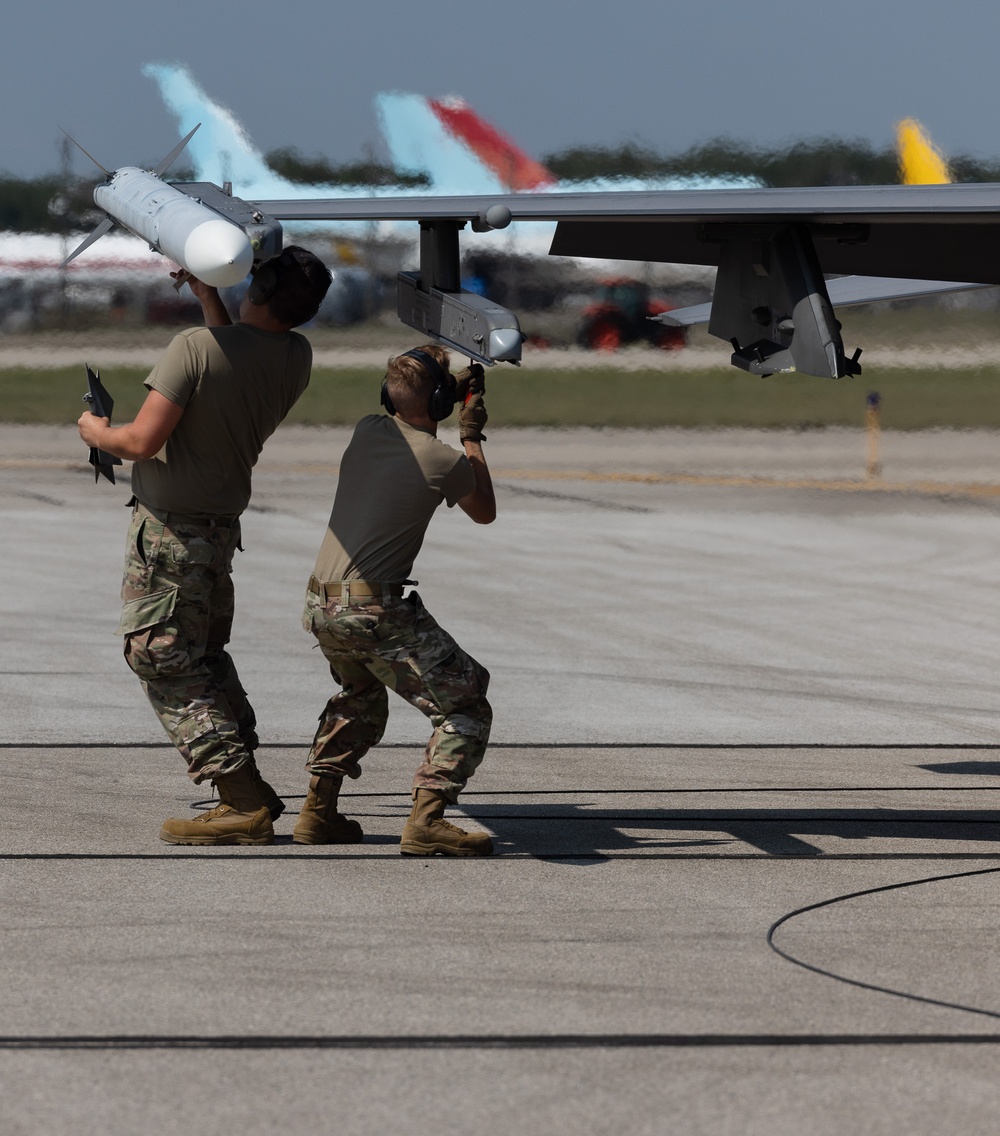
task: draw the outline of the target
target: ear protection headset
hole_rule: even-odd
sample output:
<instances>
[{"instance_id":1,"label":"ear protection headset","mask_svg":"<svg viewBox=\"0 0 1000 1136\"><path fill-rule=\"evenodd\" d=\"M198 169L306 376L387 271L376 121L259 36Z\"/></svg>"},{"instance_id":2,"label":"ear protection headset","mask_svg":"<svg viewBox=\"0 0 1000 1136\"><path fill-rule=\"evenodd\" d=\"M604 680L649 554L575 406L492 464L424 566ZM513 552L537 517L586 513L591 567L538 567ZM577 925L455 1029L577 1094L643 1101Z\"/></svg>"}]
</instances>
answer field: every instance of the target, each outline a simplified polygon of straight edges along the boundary
<instances>
[{"instance_id":1,"label":"ear protection headset","mask_svg":"<svg viewBox=\"0 0 1000 1136\"><path fill-rule=\"evenodd\" d=\"M255 305L263 305L276 293L290 274L298 274L303 280L307 279L291 250L285 249L279 256L273 257L259 265L254 272L247 294L249 301ZM319 305L317 304L311 315L315 315Z\"/></svg>"},{"instance_id":2,"label":"ear protection headset","mask_svg":"<svg viewBox=\"0 0 1000 1136\"><path fill-rule=\"evenodd\" d=\"M406 352L400 357L413 357L422 364L435 383L435 387L429 397L427 411L430 418L435 421L440 421L448 417L453 411L456 400L456 384L454 378L448 375L435 358L425 351L414 349ZM397 412L388 392L387 380L383 379L381 391L381 404L391 416Z\"/></svg>"},{"instance_id":3,"label":"ear protection headset","mask_svg":"<svg viewBox=\"0 0 1000 1136\"><path fill-rule=\"evenodd\" d=\"M280 287L284 274L294 263L294 259L288 251L284 250L278 257L273 257L259 265L253 275L247 294L250 301L256 305L262 305L268 301Z\"/></svg>"}]
</instances>

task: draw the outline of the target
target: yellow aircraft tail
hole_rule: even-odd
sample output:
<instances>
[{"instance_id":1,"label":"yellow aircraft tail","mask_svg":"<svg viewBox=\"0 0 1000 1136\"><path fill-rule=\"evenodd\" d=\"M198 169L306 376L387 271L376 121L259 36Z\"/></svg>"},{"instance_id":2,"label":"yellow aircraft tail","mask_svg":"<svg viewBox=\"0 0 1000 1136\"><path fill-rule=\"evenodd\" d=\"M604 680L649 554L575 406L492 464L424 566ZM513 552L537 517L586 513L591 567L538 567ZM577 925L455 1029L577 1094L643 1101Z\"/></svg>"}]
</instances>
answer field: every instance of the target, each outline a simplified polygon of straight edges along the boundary
<instances>
[{"instance_id":1,"label":"yellow aircraft tail","mask_svg":"<svg viewBox=\"0 0 1000 1136\"><path fill-rule=\"evenodd\" d=\"M900 181L904 184L950 184L953 180L947 162L932 143L919 122L908 117L897 124L897 147L900 171Z\"/></svg>"}]
</instances>

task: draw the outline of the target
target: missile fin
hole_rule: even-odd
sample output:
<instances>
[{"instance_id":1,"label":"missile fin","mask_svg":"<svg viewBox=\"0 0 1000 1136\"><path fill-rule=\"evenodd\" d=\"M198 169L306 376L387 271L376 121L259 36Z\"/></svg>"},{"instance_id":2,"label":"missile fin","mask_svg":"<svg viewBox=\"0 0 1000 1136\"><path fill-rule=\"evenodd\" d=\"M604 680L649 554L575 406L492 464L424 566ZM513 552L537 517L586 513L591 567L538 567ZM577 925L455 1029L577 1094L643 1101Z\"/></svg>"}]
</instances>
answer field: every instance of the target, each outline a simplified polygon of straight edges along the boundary
<instances>
[{"instance_id":1,"label":"missile fin","mask_svg":"<svg viewBox=\"0 0 1000 1136\"><path fill-rule=\"evenodd\" d=\"M100 163L87 151L66 131L60 127L62 131L70 141L102 171L106 176L111 177L113 174L109 171Z\"/></svg>"},{"instance_id":2,"label":"missile fin","mask_svg":"<svg viewBox=\"0 0 1000 1136\"><path fill-rule=\"evenodd\" d=\"M112 218L108 217L98 225L92 233L71 253L66 258L59 267L64 268L76 257L82 252L96 242L101 237L109 232L115 226L115 222Z\"/></svg>"},{"instance_id":3,"label":"missile fin","mask_svg":"<svg viewBox=\"0 0 1000 1136\"><path fill-rule=\"evenodd\" d=\"M165 156L151 172L158 177L162 175L169 168L184 149L189 141L200 127L202 123L198 123L174 148L167 156Z\"/></svg>"}]
</instances>

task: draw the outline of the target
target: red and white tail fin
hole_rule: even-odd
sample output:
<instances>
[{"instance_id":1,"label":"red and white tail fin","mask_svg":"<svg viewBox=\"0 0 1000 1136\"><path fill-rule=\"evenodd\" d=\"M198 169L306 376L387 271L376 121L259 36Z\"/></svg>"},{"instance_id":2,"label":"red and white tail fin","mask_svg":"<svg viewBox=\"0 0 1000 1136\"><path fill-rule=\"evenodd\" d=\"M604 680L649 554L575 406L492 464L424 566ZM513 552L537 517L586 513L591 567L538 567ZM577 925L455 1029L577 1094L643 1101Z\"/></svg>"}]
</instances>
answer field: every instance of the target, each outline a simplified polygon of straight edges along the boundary
<instances>
[{"instance_id":1,"label":"red and white tail fin","mask_svg":"<svg viewBox=\"0 0 1000 1136\"><path fill-rule=\"evenodd\" d=\"M442 99L427 99L428 104L446 131L464 144L513 192L537 191L552 188L558 180L551 171L521 150L511 138L484 120L461 98L452 96Z\"/></svg>"}]
</instances>

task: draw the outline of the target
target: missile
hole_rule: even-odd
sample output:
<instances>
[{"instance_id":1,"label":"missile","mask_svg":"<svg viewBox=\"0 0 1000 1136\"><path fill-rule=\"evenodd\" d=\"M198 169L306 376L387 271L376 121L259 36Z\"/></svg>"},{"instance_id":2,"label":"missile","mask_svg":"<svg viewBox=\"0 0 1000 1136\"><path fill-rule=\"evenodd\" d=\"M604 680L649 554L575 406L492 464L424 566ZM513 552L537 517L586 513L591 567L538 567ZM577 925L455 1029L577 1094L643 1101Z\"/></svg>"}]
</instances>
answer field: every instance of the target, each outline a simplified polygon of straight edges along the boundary
<instances>
[{"instance_id":1,"label":"missile","mask_svg":"<svg viewBox=\"0 0 1000 1136\"><path fill-rule=\"evenodd\" d=\"M194 130L152 171L129 166L110 173L88 154L107 176L107 181L94 189L94 203L106 214L105 219L83 243L65 259L63 267L117 224L147 242L152 250L163 254L199 279L216 288L236 285L250 272L260 240L252 241L244 227L230 220L198 198L164 182L160 176L178 155L193 134ZM228 202L246 204L230 197Z\"/></svg>"},{"instance_id":2,"label":"missile","mask_svg":"<svg viewBox=\"0 0 1000 1136\"><path fill-rule=\"evenodd\" d=\"M214 287L227 287L238 283L246 277L252 267L254 255L250 240L244 230L152 174L135 167L123 167L116 171L106 184L97 186L94 192L94 203L120 225L149 243L151 248L162 253L197 278Z\"/></svg>"}]
</instances>

